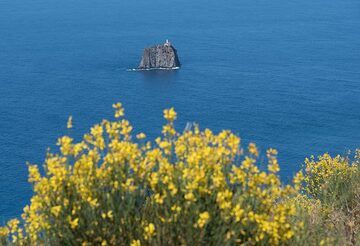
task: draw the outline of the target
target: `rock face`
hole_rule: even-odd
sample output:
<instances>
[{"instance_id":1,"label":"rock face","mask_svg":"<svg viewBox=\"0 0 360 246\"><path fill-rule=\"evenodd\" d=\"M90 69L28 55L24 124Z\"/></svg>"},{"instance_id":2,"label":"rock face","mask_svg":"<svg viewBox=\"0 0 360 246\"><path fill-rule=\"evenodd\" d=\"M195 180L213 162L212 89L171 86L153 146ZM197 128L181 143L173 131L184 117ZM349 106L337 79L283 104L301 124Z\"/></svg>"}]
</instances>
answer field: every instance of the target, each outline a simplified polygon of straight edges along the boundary
<instances>
[{"instance_id":1,"label":"rock face","mask_svg":"<svg viewBox=\"0 0 360 246\"><path fill-rule=\"evenodd\" d=\"M176 49L174 48L168 40L166 40L166 42L162 45L157 45L147 48L144 49L143 55L140 64L138 68L141 69L169 69L178 68L181 66L177 53Z\"/></svg>"}]
</instances>

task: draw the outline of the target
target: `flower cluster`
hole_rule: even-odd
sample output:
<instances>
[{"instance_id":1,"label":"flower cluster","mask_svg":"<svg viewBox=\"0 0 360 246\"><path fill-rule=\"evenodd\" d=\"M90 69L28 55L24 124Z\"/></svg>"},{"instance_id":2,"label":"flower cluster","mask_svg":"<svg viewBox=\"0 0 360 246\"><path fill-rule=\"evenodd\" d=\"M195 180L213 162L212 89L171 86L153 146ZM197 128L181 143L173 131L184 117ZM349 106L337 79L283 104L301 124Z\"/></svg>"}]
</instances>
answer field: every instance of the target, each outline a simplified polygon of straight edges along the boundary
<instances>
[{"instance_id":1,"label":"flower cluster","mask_svg":"<svg viewBox=\"0 0 360 246\"><path fill-rule=\"evenodd\" d=\"M352 174L358 171L358 165L355 163L349 163L348 159L339 155L332 157L327 153L318 157L318 160L316 160L313 155L310 159L308 157L305 161L305 175L304 179L306 192L314 198L318 198L321 193L328 187L330 182L335 178L347 179Z\"/></svg>"},{"instance_id":2,"label":"flower cluster","mask_svg":"<svg viewBox=\"0 0 360 246\"><path fill-rule=\"evenodd\" d=\"M360 241L360 164L360 150L356 150L355 158L338 156L332 157L328 154L324 154L316 159L313 157L305 160L305 167L303 171L298 173L295 179L299 181L303 195L298 197L295 202L305 211L308 217L312 218L308 226L310 227L309 231L317 231L321 234L325 234L317 240L327 245L357 245ZM316 216L316 220L312 219Z\"/></svg>"},{"instance_id":3,"label":"flower cluster","mask_svg":"<svg viewBox=\"0 0 360 246\"><path fill-rule=\"evenodd\" d=\"M146 140L146 135L142 133L135 134L137 141L133 141L133 128L125 118L121 103L113 104L116 121L105 120L94 126L79 143L69 136L63 136L58 140L59 152L47 154L42 173L37 165L29 165L29 182L33 184L34 194L29 205L25 207L21 222L14 220L0 230L0 240L26 245L50 244L61 245L73 244L88 245L155 245L202 244L218 242L220 244L265 244L276 245L290 243L301 226L296 221L296 209L294 204L288 202L288 198L296 194L296 189L290 185L283 185L278 175L279 168L276 149L267 150L268 169L264 170L260 169L258 160L259 152L255 144L251 143L245 149L240 146L240 138L229 131L225 130L217 134L208 129L202 131L197 125L179 134L175 129L174 122L178 116L173 108L164 111L164 117L167 122L163 127L162 134L154 143ZM72 128L72 118L69 118L68 127Z\"/></svg>"}]
</instances>

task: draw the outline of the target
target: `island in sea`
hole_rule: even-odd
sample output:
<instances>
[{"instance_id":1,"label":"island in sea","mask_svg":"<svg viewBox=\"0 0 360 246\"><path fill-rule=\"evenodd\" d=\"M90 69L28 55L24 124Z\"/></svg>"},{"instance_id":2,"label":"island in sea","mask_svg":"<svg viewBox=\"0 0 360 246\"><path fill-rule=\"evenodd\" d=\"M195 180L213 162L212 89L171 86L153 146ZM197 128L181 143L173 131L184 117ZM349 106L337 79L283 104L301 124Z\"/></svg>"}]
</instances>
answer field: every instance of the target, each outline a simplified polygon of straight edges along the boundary
<instances>
[{"instance_id":1,"label":"island in sea","mask_svg":"<svg viewBox=\"0 0 360 246\"><path fill-rule=\"evenodd\" d=\"M140 63L138 67L138 69L144 70L157 69L177 69L181 66L178 55L177 56L177 51L173 45L168 41L170 40L166 40L165 44L156 45L144 49L143 55Z\"/></svg>"}]
</instances>

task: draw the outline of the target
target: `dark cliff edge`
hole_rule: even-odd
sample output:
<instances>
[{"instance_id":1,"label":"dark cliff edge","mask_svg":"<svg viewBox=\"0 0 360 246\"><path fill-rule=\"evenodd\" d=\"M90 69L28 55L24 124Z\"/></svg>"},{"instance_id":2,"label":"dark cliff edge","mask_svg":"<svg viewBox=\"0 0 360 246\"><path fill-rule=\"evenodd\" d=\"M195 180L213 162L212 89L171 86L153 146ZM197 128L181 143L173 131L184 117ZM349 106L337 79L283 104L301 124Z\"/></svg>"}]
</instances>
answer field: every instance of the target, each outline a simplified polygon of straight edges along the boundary
<instances>
[{"instance_id":1,"label":"dark cliff edge","mask_svg":"<svg viewBox=\"0 0 360 246\"><path fill-rule=\"evenodd\" d=\"M176 69L180 67L181 65L179 58L177 54L177 50L171 44L167 39L166 42L162 45L157 45L150 47L144 49L143 55L139 66L137 67L140 69Z\"/></svg>"}]
</instances>

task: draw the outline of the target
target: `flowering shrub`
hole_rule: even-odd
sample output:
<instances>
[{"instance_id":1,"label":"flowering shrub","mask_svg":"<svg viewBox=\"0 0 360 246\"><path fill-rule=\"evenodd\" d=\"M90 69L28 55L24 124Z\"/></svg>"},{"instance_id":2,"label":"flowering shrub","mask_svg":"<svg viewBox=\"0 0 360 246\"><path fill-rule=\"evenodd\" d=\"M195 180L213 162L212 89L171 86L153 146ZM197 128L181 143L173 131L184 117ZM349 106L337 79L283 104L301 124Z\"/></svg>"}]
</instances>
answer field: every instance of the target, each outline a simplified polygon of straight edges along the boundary
<instances>
[{"instance_id":1,"label":"flowering shrub","mask_svg":"<svg viewBox=\"0 0 360 246\"><path fill-rule=\"evenodd\" d=\"M328 154L323 154L325 155L319 157L316 161L314 157L305 160L305 166L306 164L305 173L306 175L304 180L306 184L305 191L314 198L320 199L324 194L324 192L334 180L332 179L348 179L352 174L356 173L358 168L356 163L349 163L348 158L345 158L338 155L333 158Z\"/></svg>"},{"instance_id":2,"label":"flowering shrub","mask_svg":"<svg viewBox=\"0 0 360 246\"><path fill-rule=\"evenodd\" d=\"M297 203L306 210L308 215L313 217L313 221L307 225L312 227L312 231L320 231L324 236L329 241L336 242L341 245L349 244L354 245L359 242L360 224L360 150L357 150L355 156L352 161L349 157L343 157L339 156L331 157L328 153L315 159L314 157L305 160L305 165L304 176L300 173L297 175L303 177L303 182L302 187L303 197L297 199ZM314 224L322 229L314 228Z\"/></svg>"},{"instance_id":3,"label":"flowering shrub","mask_svg":"<svg viewBox=\"0 0 360 246\"><path fill-rule=\"evenodd\" d=\"M258 151L255 145L251 143L246 149L240 148L240 138L228 131L215 134L208 129L201 131L198 126L179 134L173 126L177 115L173 108L164 111L164 117L167 122L163 127L162 134L154 143L147 141L144 133L137 134L135 139L130 123L123 118L125 112L119 103L114 105L116 121L105 120L91 128L90 133L86 134L81 142L76 142L69 136L63 136L58 140L59 152L47 154L42 175L37 165L29 165L29 182L33 184L34 194L29 205L25 207L21 222L16 218L0 229L0 239L3 244L12 243L19 245L182 245L200 245L265 244L276 245L290 243L304 223L297 219L295 203L289 203L289 198L296 194L296 189L290 185L282 185L278 175L279 168L276 149L269 149L266 154L268 163L267 170L260 170L257 165ZM72 119L69 118L68 127L72 127Z\"/></svg>"}]
</instances>

